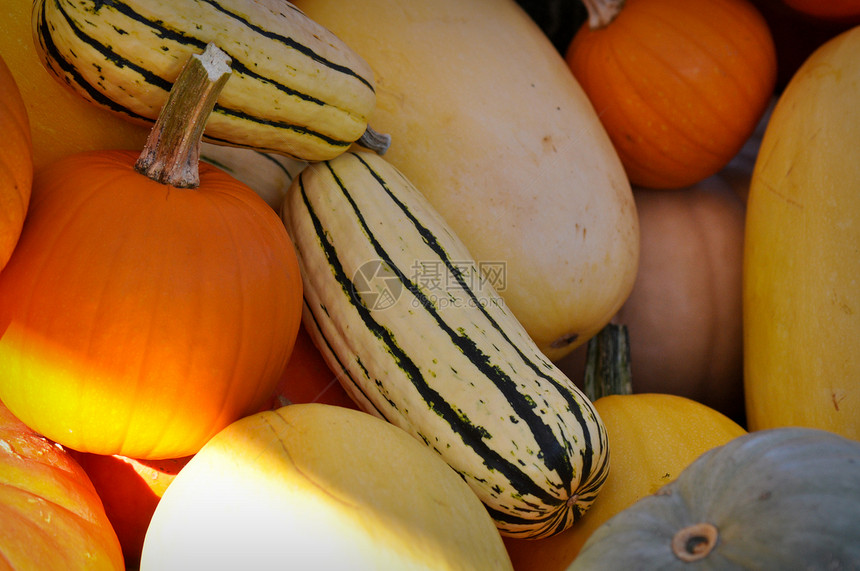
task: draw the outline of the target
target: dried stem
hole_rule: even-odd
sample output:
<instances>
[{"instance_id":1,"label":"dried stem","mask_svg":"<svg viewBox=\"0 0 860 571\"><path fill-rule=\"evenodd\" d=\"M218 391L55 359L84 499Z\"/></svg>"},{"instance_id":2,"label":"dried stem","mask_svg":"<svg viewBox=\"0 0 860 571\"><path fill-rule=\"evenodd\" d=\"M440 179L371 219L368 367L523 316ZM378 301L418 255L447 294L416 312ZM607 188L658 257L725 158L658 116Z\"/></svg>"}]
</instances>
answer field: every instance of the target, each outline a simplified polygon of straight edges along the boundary
<instances>
[{"instance_id":1,"label":"dried stem","mask_svg":"<svg viewBox=\"0 0 860 571\"><path fill-rule=\"evenodd\" d=\"M632 378L630 360L629 333L626 326L610 323L588 341L585 372L584 377L584 391L586 395L592 402L603 396L632 394Z\"/></svg>"},{"instance_id":2,"label":"dried stem","mask_svg":"<svg viewBox=\"0 0 860 571\"><path fill-rule=\"evenodd\" d=\"M599 29L605 27L615 19L620 12L624 5L625 0L582 0L588 12L588 24L591 29Z\"/></svg>"},{"instance_id":3,"label":"dried stem","mask_svg":"<svg viewBox=\"0 0 860 571\"><path fill-rule=\"evenodd\" d=\"M192 55L186 63L175 82L154 126L151 131L135 167L137 171L160 183L181 188L196 188L199 184L198 166L201 141L206 123L224 86L232 73L229 56L213 44L209 44L203 53Z\"/></svg>"}]
</instances>

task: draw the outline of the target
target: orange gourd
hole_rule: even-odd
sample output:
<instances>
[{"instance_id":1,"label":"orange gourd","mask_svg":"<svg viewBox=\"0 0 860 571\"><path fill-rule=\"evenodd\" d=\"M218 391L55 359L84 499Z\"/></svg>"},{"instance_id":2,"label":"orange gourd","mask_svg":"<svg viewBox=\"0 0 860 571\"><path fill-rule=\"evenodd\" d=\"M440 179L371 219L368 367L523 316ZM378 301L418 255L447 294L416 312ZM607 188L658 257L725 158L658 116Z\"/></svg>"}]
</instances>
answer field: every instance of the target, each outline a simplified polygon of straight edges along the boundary
<instances>
[{"instance_id":1,"label":"orange gourd","mask_svg":"<svg viewBox=\"0 0 860 571\"><path fill-rule=\"evenodd\" d=\"M583 518L569 529L550 538L530 541L505 538L506 546L516 571L564 571L575 558L586 541L600 525L641 498L653 493L674 479L701 454L745 433L741 426L717 411L688 398L667 394L642 393L633 395L611 395L595 400L595 406L605 423L613 446L609 474L600 496Z\"/></svg>"},{"instance_id":2,"label":"orange gourd","mask_svg":"<svg viewBox=\"0 0 860 571\"><path fill-rule=\"evenodd\" d=\"M568 65L590 99L617 150L633 185L657 188L679 188L692 185L720 171L739 150L755 128L773 92L776 79L776 58L774 44L764 17L746 0L627 0L620 9L610 9L610 0L587 0L590 19L575 35L565 55Z\"/></svg>"},{"instance_id":3,"label":"orange gourd","mask_svg":"<svg viewBox=\"0 0 860 571\"><path fill-rule=\"evenodd\" d=\"M61 571L83 569L119 571L125 569L119 542L106 515L100 498L85 472L65 450L31 430L0 403L0 568L18 570Z\"/></svg>"},{"instance_id":4,"label":"orange gourd","mask_svg":"<svg viewBox=\"0 0 860 571\"><path fill-rule=\"evenodd\" d=\"M127 151L96 151L69 156L38 172L34 184L30 212L19 244L0 280L0 397L21 420L47 437L79 451L147 459L174 458L193 454L216 432L238 418L259 409L270 396L286 364L300 323L302 290L295 251L278 216L254 191L219 169L194 160L203 126L217 94L204 91L209 106L200 104L192 81L181 81L174 88L176 109L170 101L140 157ZM221 68L205 69L206 54L192 58L192 76L205 82ZM190 110L194 109L186 121L176 121Z\"/></svg>"},{"instance_id":5,"label":"orange gourd","mask_svg":"<svg viewBox=\"0 0 860 571\"><path fill-rule=\"evenodd\" d=\"M0 132L2 136L0 143L0 271L4 268L18 241L29 204L33 174L32 146L27 112L20 92L9 68L2 57L0 57Z\"/></svg>"}]
</instances>

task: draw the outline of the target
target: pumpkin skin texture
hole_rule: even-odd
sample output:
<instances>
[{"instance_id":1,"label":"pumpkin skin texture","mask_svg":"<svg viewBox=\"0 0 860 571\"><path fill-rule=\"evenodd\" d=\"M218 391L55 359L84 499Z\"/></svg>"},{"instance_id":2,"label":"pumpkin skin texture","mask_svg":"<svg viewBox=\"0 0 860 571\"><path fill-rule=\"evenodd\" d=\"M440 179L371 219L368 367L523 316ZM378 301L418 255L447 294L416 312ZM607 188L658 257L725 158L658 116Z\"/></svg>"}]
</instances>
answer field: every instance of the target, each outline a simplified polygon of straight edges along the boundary
<instances>
[{"instance_id":1,"label":"pumpkin skin texture","mask_svg":"<svg viewBox=\"0 0 860 571\"><path fill-rule=\"evenodd\" d=\"M200 188L192 189L162 185L133 170L137 152L103 151L69 156L36 173L28 220L16 250L0 278L0 366L0 397L21 420L47 437L79 451L146 459L176 458L195 453L213 434L239 417L259 409L270 396L289 357L300 322L302 288L293 247L276 213L254 191L213 166L200 164Z\"/></svg>"},{"instance_id":2,"label":"pumpkin skin texture","mask_svg":"<svg viewBox=\"0 0 860 571\"><path fill-rule=\"evenodd\" d=\"M778 100L768 123L753 173L747 207L743 294L744 313L745 393L747 418L751 431L790 425L825 429L860 440L860 354L857 340L860 336L860 256L857 249L860 239L860 163L855 159L860 143L860 58L860 28L855 28L825 43L803 64Z\"/></svg>"},{"instance_id":3,"label":"pumpkin skin texture","mask_svg":"<svg viewBox=\"0 0 860 571\"><path fill-rule=\"evenodd\" d=\"M33 165L32 146L28 116L20 91L11 72L4 59L0 56L0 132L3 136L0 146L0 271L4 268L16 245L21 232L28 207L33 175Z\"/></svg>"},{"instance_id":4,"label":"pumpkin skin texture","mask_svg":"<svg viewBox=\"0 0 860 571\"><path fill-rule=\"evenodd\" d=\"M855 569L860 561L860 502L857 497L860 486L860 443L823 430L798 427L787 427L750 433L705 453L682 472L676 480L610 519L593 534L569 569L595 571L634 568L677 570L690 568L724 570L759 569ZM684 529L698 532L676 546L674 541L685 538ZM697 542L708 537L717 542Z\"/></svg>"},{"instance_id":5,"label":"pumpkin skin texture","mask_svg":"<svg viewBox=\"0 0 860 571\"><path fill-rule=\"evenodd\" d=\"M730 161L753 131L772 94L776 79L776 56L774 44L765 20L747 0L701 0L694 2L671 0L627 0L614 20L601 28L581 27L568 48L565 57L574 75L588 95L619 154L632 184L652 188L681 188L692 185L716 173Z\"/></svg>"},{"instance_id":6,"label":"pumpkin skin texture","mask_svg":"<svg viewBox=\"0 0 860 571\"><path fill-rule=\"evenodd\" d=\"M306 569L511 569L510 562L492 519L471 489L439 456L404 431L367 413L324 404L297 404L251 415L233 423L209 441L175 478L156 509L144 543L140 571L201 568Z\"/></svg>"},{"instance_id":7,"label":"pumpkin skin texture","mask_svg":"<svg viewBox=\"0 0 860 571\"><path fill-rule=\"evenodd\" d=\"M563 571L573 561L590 535L606 521L638 500L651 494L675 478L691 463L703 453L746 433L742 427L724 415L693 400L669 394L643 393L632 395L610 395L597 399L594 404L605 423L612 446L609 475L599 497L581 520L576 525L553 537L532 541L503 538L516 571Z\"/></svg>"},{"instance_id":8,"label":"pumpkin skin texture","mask_svg":"<svg viewBox=\"0 0 860 571\"><path fill-rule=\"evenodd\" d=\"M83 569L98 570L125 570L120 545L102 506L101 500L86 473L65 450L36 433L25 425L0 402L0 568L14 570L62 571Z\"/></svg>"},{"instance_id":9,"label":"pumpkin skin texture","mask_svg":"<svg viewBox=\"0 0 860 571\"><path fill-rule=\"evenodd\" d=\"M84 151L110 148L125 149L141 149L147 137L150 127L133 124L91 104L52 77L42 64L34 43L31 19L32 0L4 0L0 5L0 52L15 77L28 113L32 136L34 166L37 170L65 156Z\"/></svg>"},{"instance_id":10,"label":"pumpkin skin texture","mask_svg":"<svg viewBox=\"0 0 860 571\"><path fill-rule=\"evenodd\" d=\"M544 33L513 0L369 0L345 3L339 0L295 1L296 6L339 36L368 61L377 76L377 106L371 118L374 128L393 137L385 157L418 187L466 245L474 259L486 269L500 295L546 356L555 361L585 342L605 325L630 293L638 260L638 225L630 187L618 157L587 98Z\"/></svg>"}]
</instances>

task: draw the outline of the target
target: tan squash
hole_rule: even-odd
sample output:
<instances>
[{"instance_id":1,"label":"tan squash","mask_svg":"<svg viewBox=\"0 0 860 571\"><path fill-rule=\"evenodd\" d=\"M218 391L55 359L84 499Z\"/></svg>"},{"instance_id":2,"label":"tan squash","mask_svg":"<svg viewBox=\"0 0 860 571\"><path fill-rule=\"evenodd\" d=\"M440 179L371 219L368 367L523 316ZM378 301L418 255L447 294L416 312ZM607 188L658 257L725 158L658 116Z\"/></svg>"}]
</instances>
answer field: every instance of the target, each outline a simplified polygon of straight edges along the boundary
<instances>
[{"instance_id":1,"label":"tan squash","mask_svg":"<svg viewBox=\"0 0 860 571\"><path fill-rule=\"evenodd\" d=\"M513 0L367 0L359 3L333 0L297 1L297 6L341 38L367 60L377 77L377 106L370 120L376 130L392 135L392 144L385 157L419 188L452 227L485 271L494 272L493 283L515 315L549 358L559 358L597 332L620 307L633 285L638 253L638 225L630 187L616 153L589 102L561 57L541 30Z\"/></svg>"}]
</instances>

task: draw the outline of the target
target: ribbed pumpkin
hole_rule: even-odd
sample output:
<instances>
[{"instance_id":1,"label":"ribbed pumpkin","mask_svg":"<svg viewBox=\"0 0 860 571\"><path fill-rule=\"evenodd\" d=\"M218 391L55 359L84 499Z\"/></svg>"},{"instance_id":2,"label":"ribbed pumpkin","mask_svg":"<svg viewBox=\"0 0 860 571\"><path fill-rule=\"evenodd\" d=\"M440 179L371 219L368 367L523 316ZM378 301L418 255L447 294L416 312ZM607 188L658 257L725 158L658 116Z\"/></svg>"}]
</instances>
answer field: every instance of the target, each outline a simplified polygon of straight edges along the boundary
<instances>
[{"instance_id":1,"label":"ribbed pumpkin","mask_svg":"<svg viewBox=\"0 0 860 571\"><path fill-rule=\"evenodd\" d=\"M4 268L18 241L28 209L33 175L32 147L28 115L20 92L13 76L4 59L0 56L0 132L2 136L0 143L0 271Z\"/></svg>"},{"instance_id":2,"label":"ribbed pumpkin","mask_svg":"<svg viewBox=\"0 0 860 571\"><path fill-rule=\"evenodd\" d=\"M512 568L501 538L489 514L467 484L438 455L398 427L366 413L337 406L318 404L296 404L252 415L235 422L213 437L176 477L158 505L146 535L140 570L245 569L455 570L507 571Z\"/></svg>"},{"instance_id":3,"label":"ribbed pumpkin","mask_svg":"<svg viewBox=\"0 0 860 571\"><path fill-rule=\"evenodd\" d=\"M238 417L256 411L271 394L288 359L300 321L301 283L293 247L276 213L254 191L217 168L200 164L197 187L192 181L198 174L194 152L200 131L208 115L189 81L175 86L177 110L170 103L141 155L123 151L95 151L67 157L40 171L35 179L29 217L14 255L0 277L0 397L21 420L49 438L80 451L148 459L182 457L196 452L206 440ZM225 66L202 69L205 56L192 58L193 77L209 82L207 74L220 72ZM180 122L187 105L201 114ZM214 90L203 93L213 105Z\"/></svg>"},{"instance_id":4,"label":"ribbed pumpkin","mask_svg":"<svg viewBox=\"0 0 860 571\"><path fill-rule=\"evenodd\" d=\"M860 245L860 163L857 150L860 146L860 28L855 28L825 43L802 65L777 102L764 135L751 182L747 206L743 287L745 383L747 418L752 430L794 425L825 429L860 440Z\"/></svg>"},{"instance_id":5,"label":"ribbed pumpkin","mask_svg":"<svg viewBox=\"0 0 860 571\"><path fill-rule=\"evenodd\" d=\"M858 569L860 558L860 443L826 431L795 426L748 433L704 454L683 471L676 480L613 517L593 533L569 571L615 571L621 569L657 569L669 571L694 568L729 570L762 569Z\"/></svg>"},{"instance_id":6,"label":"ribbed pumpkin","mask_svg":"<svg viewBox=\"0 0 860 571\"><path fill-rule=\"evenodd\" d=\"M99 496L85 472L65 450L26 427L0 402L0 568L14 570L62 571L79 570L125 570L123 558L117 537L106 515Z\"/></svg>"},{"instance_id":7,"label":"ribbed pumpkin","mask_svg":"<svg viewBox=\"0 0 860 571\"><path fill-rule=\"evenodd\" d=\"M773 91L776 78L776 56L773 41L763 16L746 0L628 0L622 3L605 0L588 0L590 22L578 30L565 55L568 64L592 102L620 156L632 184L656 188L677 188L692 185L716 173L734 156L753 131Z\"/></svg>"}]
</instances>

